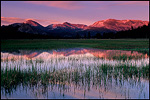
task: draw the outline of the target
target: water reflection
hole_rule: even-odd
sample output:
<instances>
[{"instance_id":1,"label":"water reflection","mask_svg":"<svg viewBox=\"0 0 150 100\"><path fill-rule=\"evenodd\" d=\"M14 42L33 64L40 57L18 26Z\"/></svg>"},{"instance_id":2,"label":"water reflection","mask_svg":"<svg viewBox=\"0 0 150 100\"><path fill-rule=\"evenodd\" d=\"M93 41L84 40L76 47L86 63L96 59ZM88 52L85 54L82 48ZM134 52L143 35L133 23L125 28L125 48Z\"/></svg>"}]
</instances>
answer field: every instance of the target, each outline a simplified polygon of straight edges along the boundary
<instances>
[{"instance_id":1,"label":"water reflection","mask_svg":"<svg viewBox=\"0 0 150 100\"><path fill-rule=\"evenodd\" d=\"M149 57L145 54L139 53L135 51L108 50L91 49L77 48L72 49L66 49L46 51L26 51L22 50L18 53L15 52L11 53L5 52L1 52L1 74L2 78L1 83L1 98L103 98L107 99L112 98L149 98Z\"/></svg>"},{"instance_id":2,"label":"water reflection","mask_svg":"<svg viewBox=\"0 0 150 100\"><path fill-rule=\"evenodd\" d=\"M7 53L3 53L1 52L2 56L1 54L2 59L9 59L16 58L16 60L18 56L21 56L26 59L36 59L40 57L45 60L49 58L46 57L52 58L50 57L57 57L55 56L59 57L64 56L62 57L74 56L72 57L77 56L82 56L87 55L91 57L93 57L93 56L98 58L107 59L117 59L118 56L118 60L121 55L121 57L123 56L127 59L132 59L147 58L148 56L147 54L143 54L136 51L131 51L115 50L110 50L94 49L89 49L79 48L75 48L73 49L65 49L55 50L45 51L41 50L43 51L39 51L23 50L18 51L20 52Z\"/></svg>"}]
</instances>

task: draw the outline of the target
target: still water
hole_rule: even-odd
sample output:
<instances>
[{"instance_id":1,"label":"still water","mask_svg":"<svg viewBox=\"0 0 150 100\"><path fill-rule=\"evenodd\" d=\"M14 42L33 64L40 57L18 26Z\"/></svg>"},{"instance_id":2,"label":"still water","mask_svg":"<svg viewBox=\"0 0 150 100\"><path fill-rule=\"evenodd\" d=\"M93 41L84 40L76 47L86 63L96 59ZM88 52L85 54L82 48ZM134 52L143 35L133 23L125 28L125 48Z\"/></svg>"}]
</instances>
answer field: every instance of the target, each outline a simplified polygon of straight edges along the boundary
<instances>
[{"instance_id":1,"label":"still water","mask_svg":"<svg viewBox=\"0 0 150 100\"><path fill-rule=\"evenodd\" d=\"M109 50L96 49L86 48L72 48L70 49L48 50L37 50L39 51L31 50L20 50L17 52L1 52L1 74L2 78L1 83L1 98L42 98L57 99L62 98L60 99L73 98L98 98L107 99L112 98L110 99L116 98L120 99L122 98L145 99L149 99L149 56L146 54L140 53L136 51ZM14 80L9 79L9 75L14 76ZM15 78L19 76L23 75L23 79ZM37 73L32 76L31 74L36 72ZM15 73L11 73L14 71L15 69ZM14 75L19 72L19 74ZM32 80L33 77L34 83ZM11 80L11 82L7 81Z\"/></svg>"}]
</instances>

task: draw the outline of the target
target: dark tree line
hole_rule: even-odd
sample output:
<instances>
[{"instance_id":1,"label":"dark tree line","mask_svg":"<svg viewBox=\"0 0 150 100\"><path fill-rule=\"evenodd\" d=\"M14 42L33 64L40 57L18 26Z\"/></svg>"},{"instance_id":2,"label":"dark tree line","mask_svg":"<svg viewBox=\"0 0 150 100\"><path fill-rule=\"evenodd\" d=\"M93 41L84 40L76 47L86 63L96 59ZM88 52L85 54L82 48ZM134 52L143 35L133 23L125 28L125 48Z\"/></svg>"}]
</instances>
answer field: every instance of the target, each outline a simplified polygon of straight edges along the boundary
<instances>
[{"instance_id":1,"label":"dark tree line","mask_svg":"<svg viewBox=\"0 0 150 100\"><path fill-rule=\"evenodd\" d=\"M37 34L33 34L22 32L17 31L18 29L18 27L14 27L9 26L5 27L1 27L1 39L35 39L46 38L44 39L48 38L46 39L51 38L50 36Z\"/></svg>"},{"instance_id":2,"label":"dark tree line","mask_svg":"<svg viewBox=\"0 0 150 100\"><path fill-rule=\"evenodd\" d=\"M109 39L109 38L113 39L128 38L149 38L150 30L150 22L147 27L146 25L145 25L141 27L139 27L135 29L134 30L132 26L131 25L131 30L121 31L115 33L111 32L107 33L103 33L103 35L102 35L99 33L96 34L95 38L100 39L98 38L105 39Z\"/></svg>"}]
</instances>

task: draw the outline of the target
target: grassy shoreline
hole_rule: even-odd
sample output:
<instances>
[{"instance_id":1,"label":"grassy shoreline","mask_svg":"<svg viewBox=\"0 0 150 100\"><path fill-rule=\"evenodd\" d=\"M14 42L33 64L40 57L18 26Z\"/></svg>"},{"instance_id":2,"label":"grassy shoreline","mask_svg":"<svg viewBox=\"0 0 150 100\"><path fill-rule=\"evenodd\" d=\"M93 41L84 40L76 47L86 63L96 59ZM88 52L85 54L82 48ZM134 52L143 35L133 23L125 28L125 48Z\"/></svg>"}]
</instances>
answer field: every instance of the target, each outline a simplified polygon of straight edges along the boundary
<instances>
[{"instance_id":1,"label":"grassy shoreline","mask_svg":"<svg viewBox=\"0 0 150 100\"><path fill-rule=\"evenodd\" d=\"M1 40L1 51L8 51L21 50L19 49L26 50L37 50L41 49L48 50L53 49L70 48L74 48L78 47L85 48L89 48L106 49L120 50L124 50L139 51L144 52L149 54L149 39L16 39L18 40L13 39L10 39L6 40Z\"/></svg>"}]
</instances>

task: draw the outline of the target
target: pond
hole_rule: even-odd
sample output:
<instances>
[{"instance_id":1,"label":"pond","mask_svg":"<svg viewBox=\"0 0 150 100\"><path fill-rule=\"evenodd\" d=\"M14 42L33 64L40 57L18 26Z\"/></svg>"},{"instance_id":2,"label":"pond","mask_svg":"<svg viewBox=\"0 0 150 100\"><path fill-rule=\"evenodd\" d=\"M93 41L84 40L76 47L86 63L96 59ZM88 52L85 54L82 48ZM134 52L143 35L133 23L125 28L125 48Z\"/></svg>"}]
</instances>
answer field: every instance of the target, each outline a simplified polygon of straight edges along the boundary
<instances>
[{"instance_id":1,"label":"pond","mask_svg":"<svg viewBox=\"0 0 150 100\"><path fill-rule=\"evenodd\" d=\"M114 98L115 99L128 99L126 98L135 99L149 99L149 55L145 54L135 51L111 50L107 50L88 48L69 48L71 49L47 50L20 50L16 52L1 52L1 98L36 98L61 99L76 98L83 99L81 98L90 99L95 98L110 99Z\"/></svg>"}]
</instances>

